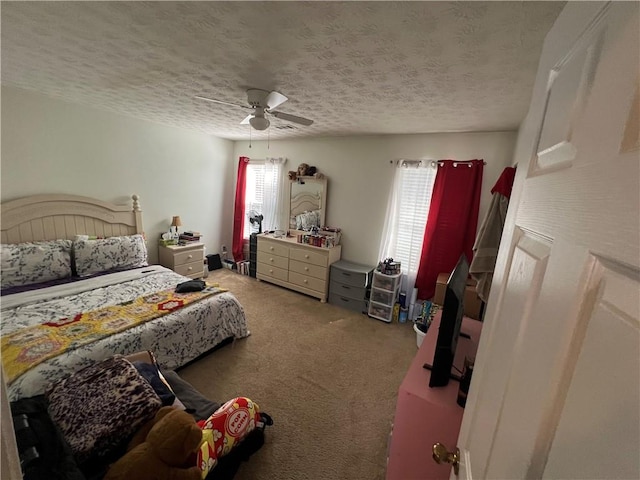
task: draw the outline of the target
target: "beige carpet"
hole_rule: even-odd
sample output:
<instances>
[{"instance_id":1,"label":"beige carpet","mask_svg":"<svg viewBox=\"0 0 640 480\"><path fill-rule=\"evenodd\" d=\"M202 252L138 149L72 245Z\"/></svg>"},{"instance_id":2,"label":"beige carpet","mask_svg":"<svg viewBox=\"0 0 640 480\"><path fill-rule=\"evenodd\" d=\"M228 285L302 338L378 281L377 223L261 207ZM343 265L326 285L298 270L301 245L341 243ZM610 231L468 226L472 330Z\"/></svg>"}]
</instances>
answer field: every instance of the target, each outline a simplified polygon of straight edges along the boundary
<instances>
[{"instance_id":1,"label":"beige carpet","mask_svg":"<svg viewBox=\"0 0 640 480\"><path fill-rule=\"evenodd\" d=\"M285 289L222 269L211 272L209 278L232 291L244 306L251 335L226 346L180 370L181 375L209 398L223 402L235 396L248 396L274 418L274 425L267 429L265 445L244 464L236 477L237 480L303 479L324 480L384 480L388 437L394 413L398 388L417 350L412 324L387 324Z\"/></svg>"}]
</instances>

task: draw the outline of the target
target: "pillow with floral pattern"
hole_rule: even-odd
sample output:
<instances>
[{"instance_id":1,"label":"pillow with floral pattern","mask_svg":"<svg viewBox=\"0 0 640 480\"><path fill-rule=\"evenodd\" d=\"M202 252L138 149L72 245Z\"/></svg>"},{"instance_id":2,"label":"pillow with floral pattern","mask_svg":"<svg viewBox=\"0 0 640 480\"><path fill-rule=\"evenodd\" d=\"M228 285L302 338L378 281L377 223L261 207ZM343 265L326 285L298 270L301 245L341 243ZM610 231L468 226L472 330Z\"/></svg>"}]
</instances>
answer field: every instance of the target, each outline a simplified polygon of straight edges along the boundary
<instances>
[{"instance_id":1,"label":"pillow with floral pattern","mask_svg":"<svg viewBox=\"0 0 640 480\"><path fill-rule=\"evenodd\" d=\"M320 227L320 213L317 209L313 211L309 211L296 215L296 229L301 230L309 230L313 227Z\"/></svg>"},{"instance_id":2,"label":"pillow with floral pattern","mask_svg":"<svg viewBox=\"0 0 640 480\"><path fill-rule=\"evenodd\" d=\"M126 236L118 236L101 239L90 239L86 236L79 235L74 240L73 247L76 271L80 277L102 272L147 266L147 250L144 238L141 234Z\"/></svg>"},{"instance_id":3,"label":"pillow with floral pattern","mask_svg":"<svg viewBox=\"0 0 640 480\"><path fill-rule=\"evenodd\" d=\"M72 240L51 240L53 241L30 242L15 244L0 244L0 266L1 288L27 285L70 277L72 275L71 254Z\"/></svg>"}]
</instances>

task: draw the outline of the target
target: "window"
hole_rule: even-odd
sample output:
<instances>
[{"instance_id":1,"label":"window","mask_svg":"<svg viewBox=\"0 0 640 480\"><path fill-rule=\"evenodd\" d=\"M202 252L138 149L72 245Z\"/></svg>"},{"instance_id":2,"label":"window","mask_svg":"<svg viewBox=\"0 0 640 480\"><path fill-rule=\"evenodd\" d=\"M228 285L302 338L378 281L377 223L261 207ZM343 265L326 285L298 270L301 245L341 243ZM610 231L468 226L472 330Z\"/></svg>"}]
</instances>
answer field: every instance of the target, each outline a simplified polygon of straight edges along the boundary
<instances>
[{"instance_id":1,"label":"window","mask_svg":"<svg viewBox=\"0 0 640 480\"><path fill-rule=\"evenodd\" d=\"M251 160L247 166L246 175L245 202L245 211L246 217L244 222L243 237L247 240L251 233L258 232L259 224L252 224L249 220L250 215L254 213L263 215L262 227L263 231L285 228L284 217L284 195L283 180L285 159L279 158L268 158L264 160Z\"/></svg>"},{"instance_id":2,"label":"window","mask_svg":"<svg viewBox=\"0 0 640 480\"><path fill-rule=\"evenodd\" d=\"M435 162L399 161L396 169L393 187L389 199L385 224L380 251L380 259L392 258L396 261L400 261L402 272L405 276L403 280L403 290L409 294L413 290L420 260L424 235L436 173Z\"/></svg>"}]
</instances>

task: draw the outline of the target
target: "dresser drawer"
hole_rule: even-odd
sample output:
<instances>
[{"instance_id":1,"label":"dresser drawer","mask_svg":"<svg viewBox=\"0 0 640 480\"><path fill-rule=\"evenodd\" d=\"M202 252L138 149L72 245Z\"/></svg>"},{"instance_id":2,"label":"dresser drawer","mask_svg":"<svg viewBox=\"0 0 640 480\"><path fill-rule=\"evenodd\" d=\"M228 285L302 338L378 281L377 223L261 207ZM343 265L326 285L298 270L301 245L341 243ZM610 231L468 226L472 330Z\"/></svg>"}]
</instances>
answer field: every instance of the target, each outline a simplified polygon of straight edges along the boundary
<instances>
[{"instance_id":1,"label":"dresser drawer","mask_svg":"<svg viewBox=\"0 0 640 480\"><path fill-rule=\"evenodd\" d=\"M341 260L331 265L331 282L335 281L347 285L359 287L368 287L371 283L371 278L373 267L362 265Z\"/></svg>"},{"instance_id":2,"label":"dresser drawer","mask_svg":"<svg viewBox=\"0 0 640 480\"><path fill-rule=\"evenodd\" d=\"M367 311L366 302L362 299L358 300L350 298L331 292L330 291L329 298L329 303L344 308L354 311L362 313Z\"/></svg>"},{"instance_id":3,"label":"dresser drawer","mask_svg":"<svg viewBox=\"0 0 640 480\"><path fill-rule=\"evenodd\" d=\"M260 251L257 256L257 262L277 267L285 270L289 268L289 258L281 256L275 254L271 254L267 252Z\"/></svg>"},{"instance_id":4,"label":"dresser drawer","mask_svg":"<svg viewBox=\"0 0 640 480\"><path fill-rule=\"evenodd\" d=\"M198 261L189 263L185 263L181 265L177 265L174 267L174 271L179 274L185 276L193 277L194 276L203 276L204 272L204 264L202 260Z\"/></svg>"},{"instance_id":5,"label":"dresser drawer","mask_svg":"<svg viewBox=\"0 0 640 480\"><path fill-rule=\"evenodd\" d=\"M304 263L296 260L291 259L289 265L290 271L318 278L324 281L326 278L327 272L327 268L307 263Z\"/></svg>"},{"instance_id":6,"label":"dresser drawer","mask_svg":"<svg viewBox=\"0 0 640 480\"><path fill-rule=\"evenodd\" d=\"M289 248L288 246L262 239L259 239L257 247L258 252L265 252L277 255L284 257L289 257Z\"/></svg>"},{"instance_id":7,"label":"dresser drawer","mask_svg":"<svg viewBox=\"0 0 640 480\"><path fill-rule=\"evenodd\" d=\"M366 288L362 287L357 287L337 282L332 278L330 284L330 294L334 294L349 298L355 300L364 301L366 297Z\"/></svg>"},{"instance_id":8,"label":"dresser drawer","mask_svg":"<svg viewBox=\"0 0 640 480\"><path fill-rule=\"evenodd\" d=\"M199 261L203 263L204 257L204 253L202 249L195 249L182 252L174 254L174 266L177 266Z\"/></svg>"},{"instance_id":9,"label":"dresser drawer","mask_svg":"<svg viewBox=\"0 0 640 480\"><path fill-rule=\"evenodd\" d=\"M289 249L289 258L300 261L305 263L309 263L320 266L327 267L328 263L328 258L326 254L313 252L313 251L294 247Z\"/></svg>"},{"instance_id":10,"label":"dresser drawer","mask_svg":"<svg viewBox=\"0 0 640 480\"><path fill-rule=\"evenodd\" d=\"M272 266L267 264L261 263L257 263L257 274L268 276L282 281L288 281L289 274L288 270Z\"/></svg>"},{"instance_id":11,"label":"dresser drawer","mask_svg":"<svg viewBox=\"0 0 640 480\"><path fill-rule=\"evenodd\" d=\"M326 290L326 282L322 280L306 275L301 274L293 272L289 272L289 282L309 289L324 293Z\"/></svg>"}]
</instances>

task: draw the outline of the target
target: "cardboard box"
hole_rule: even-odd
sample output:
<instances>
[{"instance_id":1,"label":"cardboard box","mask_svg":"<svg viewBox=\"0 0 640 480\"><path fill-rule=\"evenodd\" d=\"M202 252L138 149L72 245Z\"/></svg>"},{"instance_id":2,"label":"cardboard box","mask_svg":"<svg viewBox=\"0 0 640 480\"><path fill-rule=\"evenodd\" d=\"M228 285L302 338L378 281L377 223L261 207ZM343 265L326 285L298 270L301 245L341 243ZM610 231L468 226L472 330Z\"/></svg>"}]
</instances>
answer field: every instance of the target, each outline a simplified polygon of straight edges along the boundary
<instances>
[{"instance_id":1,"label":"cardboard box","mask_svg":"<svg viewBox=\"0 0 640 480\"><path fill-rule=\"evenodd\" d=\"M472 279L468 279L463 299L464 311L464 315L471 318L479 320L481 314L483 302L476 294L476 281ZM435 293L433 298L433 302L443 306L447 281L451 273L442 273L438 275Z\"/></svg>"}]
</instances>

